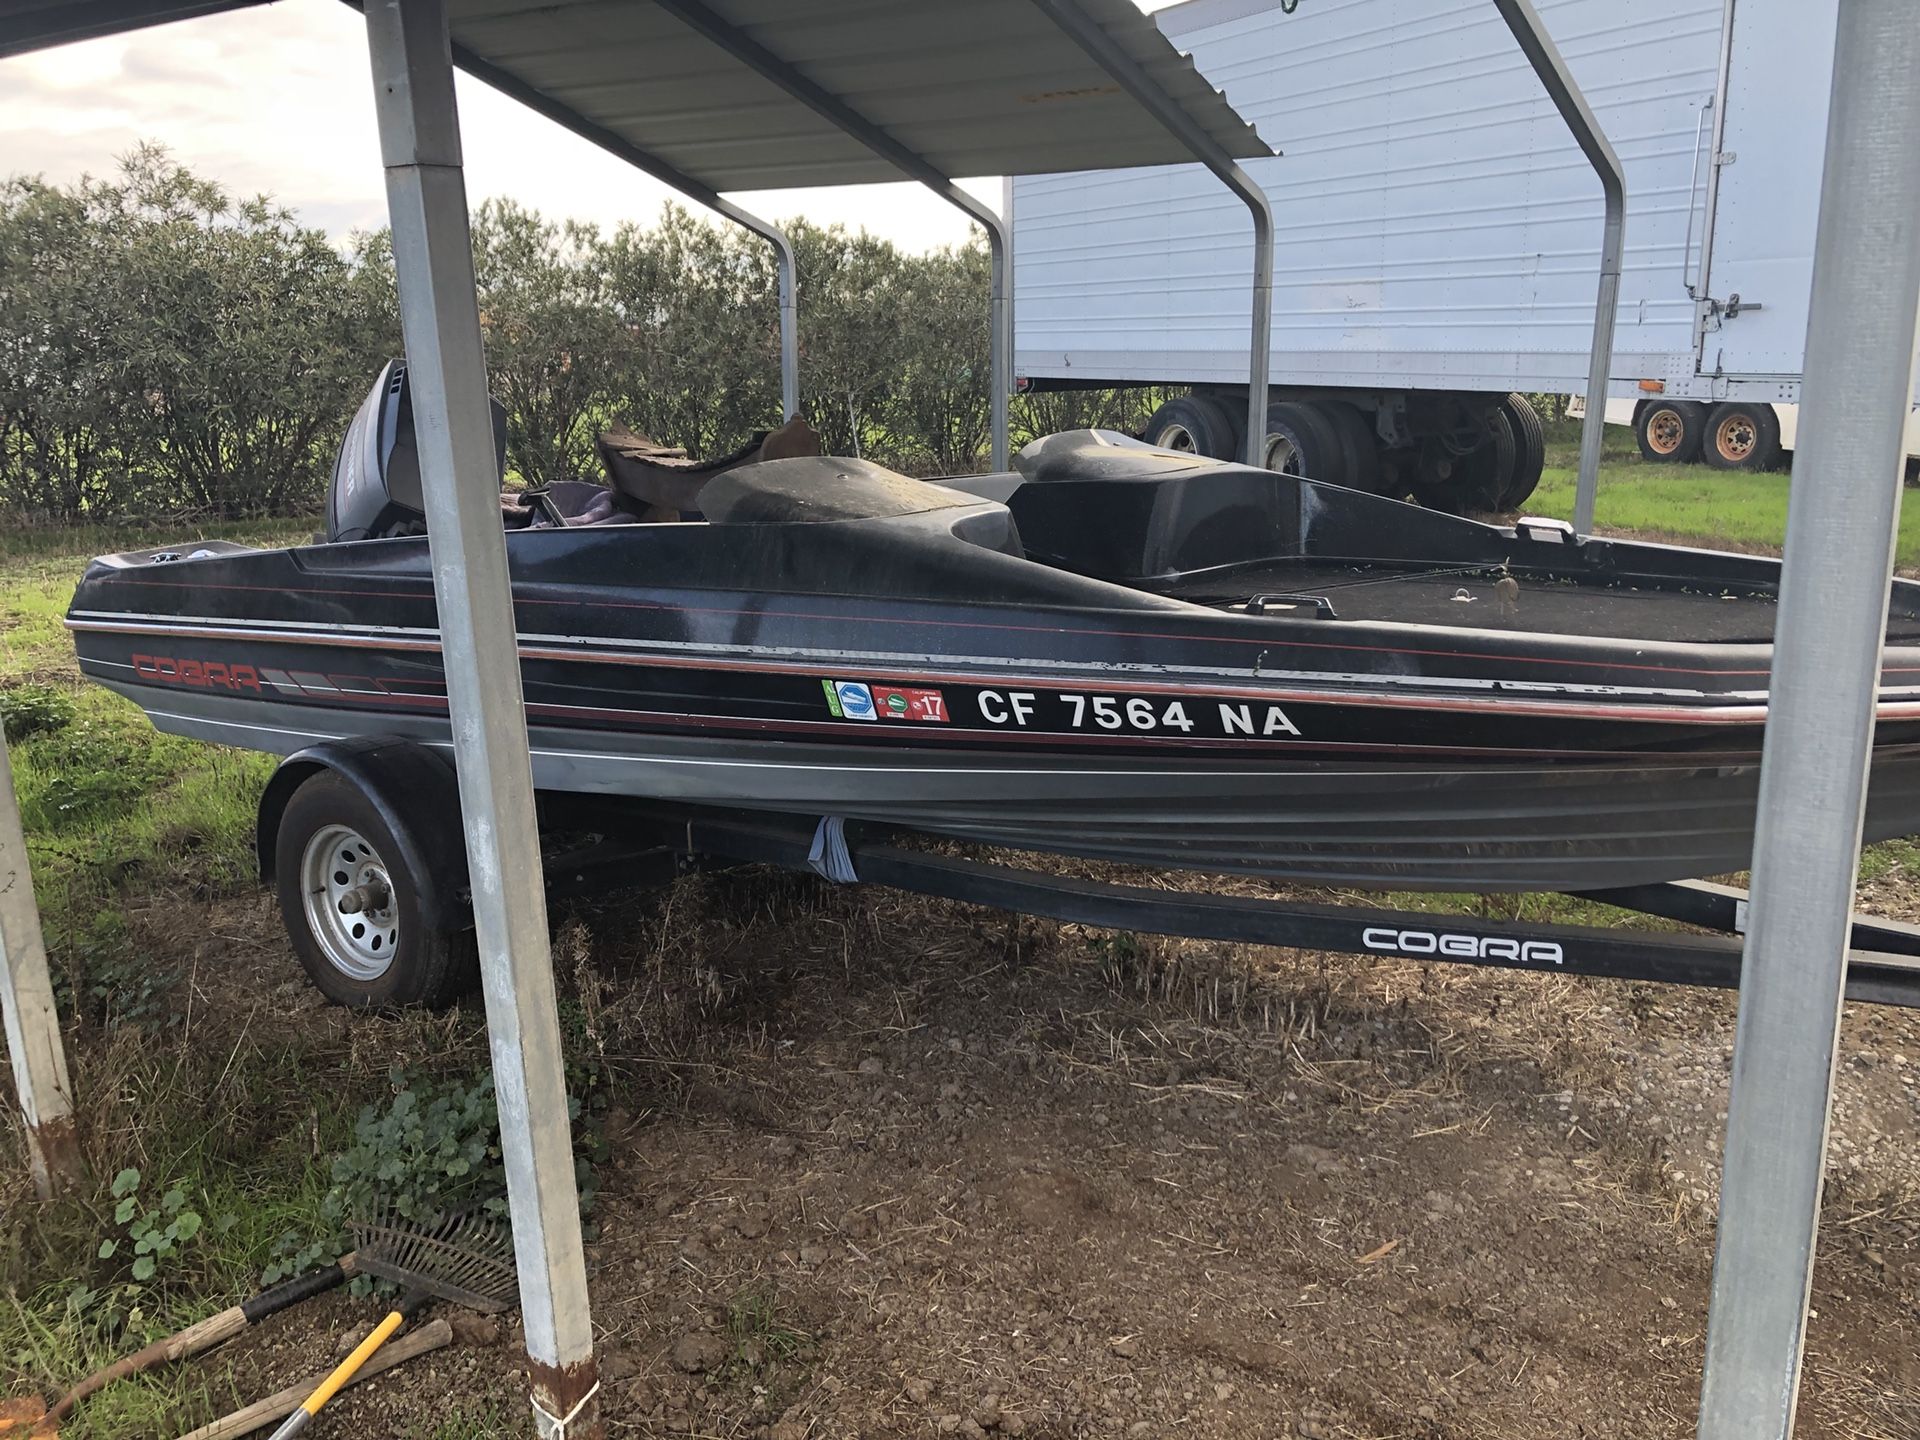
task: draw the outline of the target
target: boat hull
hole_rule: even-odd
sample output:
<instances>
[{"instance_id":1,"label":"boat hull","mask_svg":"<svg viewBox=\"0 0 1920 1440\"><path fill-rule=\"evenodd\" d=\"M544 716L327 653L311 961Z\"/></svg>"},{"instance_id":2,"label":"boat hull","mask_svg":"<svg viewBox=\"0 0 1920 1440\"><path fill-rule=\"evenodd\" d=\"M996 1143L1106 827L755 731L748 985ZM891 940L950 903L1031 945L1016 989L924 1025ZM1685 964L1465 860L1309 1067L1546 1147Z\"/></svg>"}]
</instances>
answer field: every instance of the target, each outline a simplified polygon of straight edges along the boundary
<instances>
[{"instance_id":1,"label":"boat hull","mask_svg":"<svg viewBox=\"0 0 1920 1440\"><path fill-rule=\"evenodd\" d=\"M1471 764L1389 760L1313 760L1297 756L1014 753L963 746L823 744L729 734L632 734L535 722L528 726L535 783L542 790L758 809L899 825L985 844L1141 864L1365 888L1501 892L1591 889L1728 873L1748 865L1757 798L1758 760L1676 756ZM109 682L143 706L162 731L286 755L326 740L374 735L404 737L451 752L445 716L301 705ZM1920 812L1920 744L1879 747L1874 764L1867 830L1870 841L1910 833Z\"/></svg>"}]
</instances>

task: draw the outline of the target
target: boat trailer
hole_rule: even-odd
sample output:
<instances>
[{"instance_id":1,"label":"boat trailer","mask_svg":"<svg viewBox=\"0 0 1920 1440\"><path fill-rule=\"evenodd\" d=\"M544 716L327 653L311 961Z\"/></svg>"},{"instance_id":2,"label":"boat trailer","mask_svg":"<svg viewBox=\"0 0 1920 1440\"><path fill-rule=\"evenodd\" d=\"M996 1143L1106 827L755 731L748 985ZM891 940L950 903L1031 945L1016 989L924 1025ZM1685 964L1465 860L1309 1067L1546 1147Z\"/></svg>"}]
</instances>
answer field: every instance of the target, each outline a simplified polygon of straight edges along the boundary
<instances>
[{"instance_id":1,"label":"boat trailer","mask_svg":"<svg viewBox=\"0 0 1920 1440\"><path fill-rule=\"evenodd\" d=\"M925 847L952 845L938 837L892 828L758 812L620 805L593 842L547 855L544 865L555 895L603 893L609 888L660 885L697 870L759 864L845 883L869 884L1078 925L1179 937L1385 958L1737 990L1749 897L1745 890L1702 880L1572 892L1571 897L1691 927L1685 932L1554 923L1162 888L1060 875L1005 861L968 858ZM1845 995L1852 1002L1920 1007L1920 925L1857 915L1852 920Z\"/></svg>"}]
</instances>

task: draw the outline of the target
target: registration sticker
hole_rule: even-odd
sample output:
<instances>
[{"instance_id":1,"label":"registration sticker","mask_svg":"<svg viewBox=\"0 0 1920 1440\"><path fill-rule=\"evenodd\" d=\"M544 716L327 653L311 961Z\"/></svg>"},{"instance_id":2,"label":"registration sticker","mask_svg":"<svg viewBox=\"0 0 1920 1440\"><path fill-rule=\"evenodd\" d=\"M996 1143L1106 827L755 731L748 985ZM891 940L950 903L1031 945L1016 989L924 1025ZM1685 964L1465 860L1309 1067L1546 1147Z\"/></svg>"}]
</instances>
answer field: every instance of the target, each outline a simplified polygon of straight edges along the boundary
<instances>
[{"instance_id":1,"label":"registration sticker","mask_svg":"<svg viewBox=\"0 0 1920 1440\"><path fill-rule=\"evenodd\" d=\"M886 719L945 723L950 719L941 691L915 688L909 689L875 686L871 693L882 717Z\"/></svg>"},{"instance_id":2,"label":"registration sticker","mask_svg":"<svg viewBox=\"0 0 1920 1440\"><path fill-rule=\"evenodd\" d=\"M837 717L871 722L878 717L873 693L866 684L859 682L823 680L822 683L830 712Z\"/></svg>"}]
</instances>

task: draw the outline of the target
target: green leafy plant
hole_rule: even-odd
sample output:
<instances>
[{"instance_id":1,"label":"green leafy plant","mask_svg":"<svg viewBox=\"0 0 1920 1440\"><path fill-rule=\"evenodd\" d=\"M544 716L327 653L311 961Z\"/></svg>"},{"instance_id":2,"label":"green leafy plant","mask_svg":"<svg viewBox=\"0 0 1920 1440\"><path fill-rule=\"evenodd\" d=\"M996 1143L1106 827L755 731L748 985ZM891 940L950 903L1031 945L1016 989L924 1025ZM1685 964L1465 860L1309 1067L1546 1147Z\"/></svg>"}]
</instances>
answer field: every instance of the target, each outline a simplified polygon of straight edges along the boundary
<instances>
[{"instance_id":1,"label":"green leafy plant","mask_svg":"<svg viewBox=\"0 0 1920 1440\"><path fill-rule=\"evenodd\" d=\"M384 1104L365 1106L355 1123L353 1142L333 1160L330 1186L320 1205L318 1234L284 1236L277 1258L264 1275L266 1284L299 1272L342 1252L351 1219L378 1207L412 1220L467 1210L504 1216L507 1207L496 1098L491 1073L441 1079L416 1077L397 1070L391 1077L394 1092ZM590 1207L595 1185L592 1165L585 1155L576 1154L576 1180L581 1186L583 1210ZM579 1104L569 1100L570 1120L578 1120Z\"/></svg>"},{"instance_id":2,"label":"green leafy plant","mask_svg":"<svg viewBox=\"0 0 1920 1440\"><path fill-rule=\"evenodd\" d=\"M111 1194L117 1203L112 1217L122 1233L103 1239L96 1254L101 1261L127 1260L127 1272L133 1281L143 1285L166 1278L166 1271L178 1266L205 1226L201 1213L190 1205L186 1192L178 1185L168 1185L154 1201L141 1192L142 1173L131 1166L118 1172L111 1183Z\"/></svg>"},{"instance_id":3,"label":"green leafy plant","mask_svg":"<svg viewBox=\"0 0 1920 1440\"><path fill-rule=\"evenodd\" d=\"M35 736L57 732L71 723L76 715L76 706L71 696L50 686L34 683L24 683L0 690L0 725L9 744L16 744Z\"/></svg>"}]
</instances>

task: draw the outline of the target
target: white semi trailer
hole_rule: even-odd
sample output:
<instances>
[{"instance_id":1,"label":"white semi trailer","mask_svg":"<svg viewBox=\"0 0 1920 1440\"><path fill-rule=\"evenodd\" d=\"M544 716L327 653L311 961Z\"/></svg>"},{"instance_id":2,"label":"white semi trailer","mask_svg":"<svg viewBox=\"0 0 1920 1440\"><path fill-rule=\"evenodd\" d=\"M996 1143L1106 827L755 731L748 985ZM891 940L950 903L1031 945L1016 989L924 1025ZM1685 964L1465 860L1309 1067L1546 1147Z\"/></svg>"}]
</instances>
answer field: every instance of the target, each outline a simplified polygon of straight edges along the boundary
<instances>
[{"instance_id":1,"label":"white semi trailer","mask_svg":"<svg viewBox=\"0 0 1920 1440\"><path fill-rule=\"evenodd\" d=\"M1273 0L1190 0L1155 15L1161 28L1284 155L1246 164L1273 203L1276 243L1267 464L1451 507L1510 508L1537 485L1543 456L1537 417L1521 393L1585 391L1602 225L1602 195L1593 173L1489 0L1305 0L1289 15ZM1624 166L1628 206L1611 390L1650 457L1747 470L1769 467L1782 455L1781 409L1798 401L1838 0L1537 0L1537 7ZM1013 181L1016 374L1035 389L1153 383L1195 387L1154 414L1148 438L1224 458L1242 453L1251 236L1244 210L1203 171L1172 169L1046 175Z\"/></svg>"}]
</instances>

